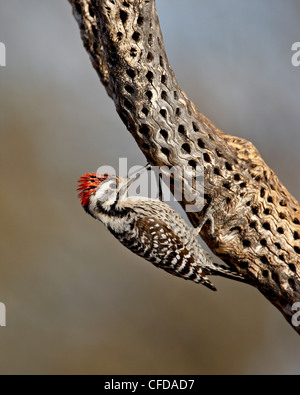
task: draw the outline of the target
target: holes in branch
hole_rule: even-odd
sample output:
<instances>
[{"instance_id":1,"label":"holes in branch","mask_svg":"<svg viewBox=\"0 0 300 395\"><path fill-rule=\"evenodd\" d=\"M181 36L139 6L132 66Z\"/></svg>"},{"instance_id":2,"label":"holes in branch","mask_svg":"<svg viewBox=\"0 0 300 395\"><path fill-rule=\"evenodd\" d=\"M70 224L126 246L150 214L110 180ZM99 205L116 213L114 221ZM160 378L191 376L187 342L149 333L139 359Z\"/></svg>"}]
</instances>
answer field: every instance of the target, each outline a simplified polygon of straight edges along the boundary
<instances>
[{"instance_id":1,"label":"holes in branch","mask_svg":"<svg viewBox=\"0 0 300 395\"><path fill-rule=\"evenodd\" d=\"M217 167L215 167L214 170L214 174L220 176L221 176L220 169Z\"/></svg>"},{"instance_id":2,"label":"holes in branch","mask_svg":"<svg viewBox=\"0 0 300 395\"><path fill-rule=\"evenodd\" d=\"M174 99L177 100L179 99L177 91L174 91Z\"/></svg>"},{"instance_id":3,"label":"holes in branch","mask_svg":"<svg viewBox=\"0 0 300 395\"><path fill-rule=\"evenodd\" d=\"M221 158L223 157L223 155L221 151L217 148L216 147L215 151L218 157Z\"/></svg>"},{"instance_id":4,"label":"holes in branch","mask_svg":"<svg viewBox=\"0 0 300 395\"><path fill-rule=\"evenodd\" d=\"M142 26L144 22L144 18L141 16L139 16L137 20L137 24L140 26Z\"/></svg>"},{"instance_id":5,"label":"holes in branch","mask_svg":"<svg viewBox=\"0 0 300 395\"><path fill-rule=\"evenodd\" d=\"M240 181L241 179L241 178L239 174L235 174L234 177L235 181Z\"/></svg>"},{"instance_id":6,"label":"holes in branch","mask_svg":"<svg viewBox=\"0 0 300 395\"><path fill-rule=\"evenodd\" d=\"M176 108L176 115L178 118L181 114L181 112L180 108Z\"/></svg>"},{"instance_id":7,"label":"holes in branch","mask_svg":"<svg viewBox=\"0 0 300 395\"><path fill-rule=\"evenodd\" d=\"M232 166L229 162L225 162L225 166L228 171L232 171L233 170Z\"/></svg>"},{"instance_id":8,"label":"holes in branch","mask_svg":"<svg viewBox=\"0 0 300 395\"><path fill-rule=\"evenodd\" d=\"M140 34L139 32L135 31L132 36L132 38L135 42L139 42L140 40L141 35Z\"/></svg>"},{"instance_id":9,"label":"holes in branch","mask_svg":"<svg viewBox=\"0 0 300 395\"><path fill-rule=\"evenodd\" d=\"M123 37L123 36L122 32L118 32L117 35L118 41L121 41Z\"/></svg>"},{"instance_id":10,"label":"holes in branch","mask_svg":"<svg viewBox=\"0 0 300 395\"><path fill-rule=\"evenodd\" d=\"M260 257L261 262L264 264L269 264L269 262L268 258L264 255Z\"/></svg>"},{"instance_id":11,"label":"holes in branch","mask_svg":"<svg viewBox=\"0 0 300 395\"><path fill-rule=\"evenodd\" d=\"M260 242L261 246L266 247L267 246L267 242L266 239L261 239Z\"/></svg>"},{"instance_id":12,"label":"holes in branch","mask_svg":"<svg viewBox=\"0 0 300 395\"><path fill-rule=\"evenodd\" d=\"M205 149L205 145L202 139L198 139L198 145L201 149Z\"/></svg>"},{"instance_id":13,"label":"holes in branch","mask_svg":"<svg viewBox=\"0 0 300 395\"><path fill-rule=\"evenodd\" d=\"M294 249L297 254L300 254L300 247L296 246L295 245Z\"/></svg>"},{"instance_id":14,"label":"holes in branch","mask_svg":"<svg viewBox=\"0 0 300 395\"><path fill-rule=\"evenodd\" d=\"M167 113L166 109L161 109L160 112L161 116L165 119L167 118Z\"/></svg>"},{"instance_id":15,"label":"holes in branch","mask_svg":"<svg viewBox=\"0 0 300 395\"><path fill-rule=\"evenodd\" d=\"M150 151L150 146L148 144L144 143L142 145L142 149L145 151Z\"/></svg>"},{"instance_id":16,"label":"holes in branch","mask_svg":"<svg viewBox=\"0 0 300 395\"><path fill-rule=\"evenodd\" d=\"M159 58L160 65L163 69L164 66L164 63L163 58L161 55Z\"/></svg>"},{"instance_id":17,"label":"holes in branch","mask_svg":"<svg viewBox=\"0 0 300 395\"><path fill-rule=\"evenodd\" d=\"M293 223L297 225L300 225L300 220L298 218L294 218Z\"/></svg>"},{"instance_id":18,"label":"holes in branch","mask_svg":"<svg viewBox=\"0 0 300 395\"><path fill-rule=\"evenodd\" d=\"M193 129L195 132L199 132L199 128L195 122L192 123Z\"/></svg>"},{"instance_id":19,"label":"holes in branch","mask_svg":"<svg viewBox=\"0 0 300 395\"><path fill-rule=\"evenodd\" d=\"M169 139L168 138L168 136L169 136L167 131L163 129L161 129L160 132L161 136L162 135L165 140Z\"/></svg>"},{"instance_id":20,"label":"holes in branch","mask_svg":"<svg viewBox=\"0 0 300 395\"><path fill-rule=\"evenodd\" d=\"M169 149L168 149L164 147L163 148L162 146L161 151L165 156L169 157L170 153Z\"/></svg>"},{"instance_id":21,"label":"holes in branch","mask_svg":"<svg viewBox=\"0 0 300 395\"><path fill-rule=\"evenodd\" d=\"M207 204L210 204L212 200L212 196L211 198L210 194L204 194L204 199L206 200Z\"/></svg>"},{"instance_id":22,"label":"holes in branch","mask_svg":"<svg viewBox=\"0 0 300 395\"><path fill-rule=\"evenodd\" d=\"M268 270L264 270L262 273L263 277L267 279L268 279L269 275L269 271Z\"/></svg>"},{"instance_id":23,"label":"holes in branch","mask_svg":"<svg viewBox=\"0 0 300 395\"><path fill-rule=\"evenodd\" d=\"M211 158L209 154L208 153L204 153L203 156L205 162L210 163L211 163Z\"/></svg>"},{"instance_id":24,"label":"holes in branch","mask_svg":"<svg viewBox=\"0 0 300 395\"><path fill-rule=\"evenodd\" d=\"M150 52L148 52L147 57L147 62L152 62L153 58L153 54Z\"/></svg>"},{"instance_id":25,"label":"holes in branch","mask_svg":"<svg viewBox=\"0 0 300 395\"><path fill-rule=\"evenodd\" d=\"M295 273L296 273L296 268L294 264L290 264L288 265L290 270Z\"/></svg>"},{"instance_id":26,"label":"holes in branch","mask_svg":"<svg viewBox=\"0 0 300 395\"><path fill-rule=\"evenodd\" d=\"M249 265L249 263L245 261L241 261L239 264L240 268L243 269L248 269Z\"/></svg>"},{"instance_id":27,"label":"holes in branch","mask_svg":"<svg viewBox=\"0 0 300 395\"><path fill-rule=\"evenodd\" d=\"M140 133L145 137L149 137L150 131L150 129L148 125L144 124L142 124L139 129Z\"/></svg>"},{"instance_id":28,"label":"holes in branch","mask_svg":"<svg viewBox=\"0 0 300 395\"><path fill-rule=\"evenodd\" d=\"M145 107L142 109L142 113L146 116L148 116L149 112L149 110Z\"/></svg>"},{"instance_id":29,"label":"holes in branch","mask_svg":"<svg viewBox=\"0 0 300 395\"><path fill-rule=\"evenodd\" d=\"M299 233L295 231L293 237L294 235L294 240L299 240L300 238L300 237Z\"/></svg>"},{"instance_id":30,"label":"holes in branch","mask_svg":"<svg viewBox=\"0 0 300 395\"><path fill-rule=\"evenodd\" d=\"M189 154L191 153L191 149L189 144L186 143L182 145L182 149Z\"/></svg>"},{"instance_id":31,"label":"holes in branch","mask_svg":"<svg viewBox=\"0 0 300 395\"><path fill-rule=\"evenodd\" d=\"M93 7L90 3L89 8L89 14L93 19L95 15L93 8ZM79 5L80 8L80 6L77 2L76 5L76 10Z\"/></svg>"},{"instance_id":32,"label":"holes in branch","mask_svg":"<svg viewBox=\"0 0 300 395\"><path fill-rule=\"evenodd\" d=\"M120 10L120 18L123 24L125 24L128 18L128 13L126 11L122 10Z\"/></svg>"},{"instance_id":33,"label":"holes in branch","mask_svg":"<svg viewBox=\"0 0 300 395\"><path fill-rule=\"evenodd\" d=\"M233 200L229 197L227 197L226 199L226 203L228 206L231 202Z\"/></svg>"},{"instance_id":34,"label":"holes in branch","mask_svg":"<svg viewBox=\"0 0 300 395\"><path fill-rule=\"evenodd\" d=\"M131 102L129 100L125 99L124 102L124 104L125 108L129 110L130 111L132 111L133 106Z\"/></svg>"},{"instance_id":35,"label":"holes in branch","mask_svg":"<svg viewBox=\"0 0 300 395\"><path fill-rule=\"evenodd\" d=\"M150 91L146 91L146 93L145 93L149 100L151 101L151 100L153 96L152 92Z\"/></svg>"},{"instance_id":36,"label":"holes in branch","mask_svg":"<svg viewBox=\"0 0 300 395\"><path fill-rule=\"evenodd\" d=\"M98 31L96 26L94 25L92 25L92 29L93 35L94 37L98 37Z\"/></svg>"},{"instance_id":37,"label":"holes in branch","mask_svg":"<svg viewBox=\"0 0 300 395\"><path fill-rule=\"evenodd\" d=\"M127 85L126 84L125 89L128 93L132 95L134 93L134 89L129 85Z\"/></svg>"},{"instance_id":38,"label":"holes in branch","mask_svg":"<svg viewBox=\"0 0 300 395\"><path fill-rule=\"evenodd\" d=\"M130 56L132 57L136 57L137 56L137 52L136 48L132 47L130 51Z\"/></svg>"},{"instance_id":39,"label":"holes in branch","mask_svg":"<svg viewBox=\"0 0 300 395\"><path fill-rule=\"evenodd\" d=\"M280 284L279 277L276 273L273 272L272 274L272 278L275 283L279 285Z\"/></svg>"},{"instance_id":40,"label":"holes in branch","mask_svg":"<svg viewBox=\"0 0 300 395\"><path fill-rule=\"evenodd\" d=\"M131 69L127 69L126 72L129 77L133 79L135 78L135 71Z\"/></svg>"},{"instance_id":41,"label":"holes in branch","mask_svg":"<svg viewBox=\"0 0 300 395\"><path fill-rule=\"evenodd\" d=\"M151 47L153 43L153 35L151 34L149 34L148 39L148 43Z\"/></svg>"},{"instance_id":42,"label":"holes in branch","mask_svg":"<svg viewBox=\"0 0 300 395\"><path fill-rule=\"evenodd\" d=\"M244 247L248 248L249 247L251 246L251 241L246 239L244 241L243 239L243 243L242 241Z\"/></svg>"},{"instance_id":43,"label":"holes in branch","mask_svg":"<svg viewBox=\"0 0 300 395\"><path fill-rule=\"evenodd\" d=\"M269 203L273 203L273 197L271 196L269 196L267 200Z\"/></svg>"},{"instance_id":44,"label":"holes in branch","mask_svg":"<svg viewBox=\"0 0 300 395\"><path fill-rule=\"evenodd\" d=\"M93 49L95 53L98 51L98 44L95 40L93 44Z\"/></svg>"},{"instance_id":45,"label":"holes in branch","mask_svg":"<svg viewBox=\"0 0 300 395\"><path fill-rule=\"evenodd\" d=\"M166 91L162 91L161 94L161 98L165 101L167 101L167 92Z\"/></svg>"},{"instance_id":46,"label":"holes in branch","mask_svg":"<svg viewBox=\"0 0 300 395\"><path fill-rule=\"evenodd\" d=\"M147 80L151 83L153 82L154 75L153 74L151 71L148 71L146 75Z\"/></svg>"},{"instance_id":47,"label":"holes in branch","mask_svg":"<svg viewBox=\"0 0 300 395\"><path fill-rule=\"evenodd\" d=\"M188 163L188 165L195 169L197 168L197 164L195 160L190 160Z\"/></svg>"},{"instance_id":48,"label":"holes in branch","mask_svg":"<svg viewBox=\"0 0 300 395\"><path fill-rule=\"evenodd\" d=\"M280 234L284 234L284 229L282 227L278 227L280 228L277 228L277 232Z\"/></svg>"},{"instance_id":49,"label":"holes in branch","mask_svg":"<svg viewBox=\"0 0 300 395\"><path fill-rule=\"evenodd\" d=\"M263 225L263 227L265 230L270 231L271 229L271 227L269 223L267 222L266 221Z\"/></svg>"},{"instance_id":50,"label":"holes in branch","mask_svg":"<svg viewBox=\"0 0 300 395\"><path fill-rule=\"evenodd\" d=\"M186 133L184 125L179 125L178 128L178 132L181 134L185 134Z\"/></svg>"}]
</instances>

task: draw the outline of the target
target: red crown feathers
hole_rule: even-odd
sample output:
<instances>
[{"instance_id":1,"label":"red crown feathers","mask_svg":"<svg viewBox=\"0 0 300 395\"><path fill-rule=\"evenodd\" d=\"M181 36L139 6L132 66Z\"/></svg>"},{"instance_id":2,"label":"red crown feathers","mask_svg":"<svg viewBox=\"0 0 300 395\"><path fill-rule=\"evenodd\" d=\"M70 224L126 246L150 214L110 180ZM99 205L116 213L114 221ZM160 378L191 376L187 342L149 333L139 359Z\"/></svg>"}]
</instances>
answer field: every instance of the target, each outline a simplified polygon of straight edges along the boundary
<instances>
[{"instance_id":1,"label":"red crown feathers","mask_svg":"<svg viewBox=\"0 0 300 395\"><path fill-rule=\"evenodd\" d=\"M78 197L81 201L82 206L84 207L88 205L90 197L101 183L109 178L109 175L107 174L88 173L84 175L78 180L78 186L77 191L81 191L78 195Z\"/></svg>"}]
</instances>

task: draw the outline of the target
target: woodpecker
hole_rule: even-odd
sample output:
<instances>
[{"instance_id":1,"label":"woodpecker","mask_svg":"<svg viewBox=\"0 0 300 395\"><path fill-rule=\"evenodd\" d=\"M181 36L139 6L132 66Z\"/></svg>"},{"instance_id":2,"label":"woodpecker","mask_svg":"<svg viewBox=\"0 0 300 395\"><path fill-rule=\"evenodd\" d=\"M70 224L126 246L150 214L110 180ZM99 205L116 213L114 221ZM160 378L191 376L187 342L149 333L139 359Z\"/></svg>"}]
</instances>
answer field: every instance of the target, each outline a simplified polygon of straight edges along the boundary
<instances>
[{"instance_id":1,"label":"woodpecker","mask_svg":"<svg viewBox=\"0 0 300 395\"><path fill-rule=\"evenodd\" d=\"M104 224L107 228L123 245L136 254L151 262L157 267L161 268L173 275L202 284L216 292L216 288L206 275L218 275L240 281L244 281L243 277L228 267L214 264L209 255L197 242L198 233L203 224L196 230L190 228L179 214L163 201L144 197L128 196L129 188L139 175L128 178L122 178L117 176L106 174L89 173L82 176L78 182L78 189L82 207L90 215Z\"/></svg>"}]
</instances>

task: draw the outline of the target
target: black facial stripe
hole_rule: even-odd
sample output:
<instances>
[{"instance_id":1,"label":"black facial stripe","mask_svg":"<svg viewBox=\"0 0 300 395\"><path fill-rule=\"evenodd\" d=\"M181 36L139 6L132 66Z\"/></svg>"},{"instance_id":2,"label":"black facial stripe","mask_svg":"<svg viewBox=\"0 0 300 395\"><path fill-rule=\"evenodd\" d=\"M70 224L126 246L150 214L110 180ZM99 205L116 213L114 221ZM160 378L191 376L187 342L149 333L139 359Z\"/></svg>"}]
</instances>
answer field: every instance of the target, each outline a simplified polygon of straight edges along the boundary
<instances>
[{"instance_id":1,"label":"black facial stripe","mask_svg":"<svg viewBox=\"0 0 300 395\"><path fill-rule=\"evenodd\" d=\"M109 210L110 211L105 210L102 205L101 202L97 202L97 209L99 213L114 217L121 218L123 218L129 213L130 209L128 208L122 208L121 210L116 208L117 200L111 207Z\"/></svg>"}]
</instances>

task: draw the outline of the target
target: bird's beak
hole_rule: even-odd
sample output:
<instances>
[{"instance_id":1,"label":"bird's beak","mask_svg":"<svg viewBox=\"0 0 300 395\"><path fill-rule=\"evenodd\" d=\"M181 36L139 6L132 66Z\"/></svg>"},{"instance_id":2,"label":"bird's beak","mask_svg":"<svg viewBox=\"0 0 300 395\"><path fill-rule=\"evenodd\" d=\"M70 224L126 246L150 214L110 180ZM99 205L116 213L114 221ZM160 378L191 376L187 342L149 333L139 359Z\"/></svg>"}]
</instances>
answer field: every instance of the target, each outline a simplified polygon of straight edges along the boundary
<instances>
[{"instance_id":1,"label":"bird's beak","mask_svg":"<svg viewBox=\"0 0 300 395\"><path fill-rule=\"evenodd\" d=\"M146 171L152 168L150 164L148 164L145 166L140 170L136 173L132 175L129 177L127 182L124 186L125 190L128 191L130 187L140 176L142 174Z\"/></svg>"}]
</instances>

